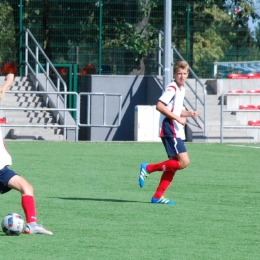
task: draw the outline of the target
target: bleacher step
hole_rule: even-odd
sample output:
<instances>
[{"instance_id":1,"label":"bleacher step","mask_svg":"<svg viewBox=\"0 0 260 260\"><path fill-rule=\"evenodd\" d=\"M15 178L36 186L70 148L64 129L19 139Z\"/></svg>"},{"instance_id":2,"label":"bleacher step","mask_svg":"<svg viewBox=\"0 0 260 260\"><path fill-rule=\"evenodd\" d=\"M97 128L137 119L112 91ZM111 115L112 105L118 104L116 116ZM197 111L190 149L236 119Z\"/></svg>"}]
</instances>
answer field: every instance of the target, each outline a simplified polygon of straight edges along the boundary
<instances>
[{"instance_id":1,"label":"bleacher step","mask_svg":"<svg viewBox=\"0 0 260 260\"><path fill-rule=\"evenodd\" d=\"M0 103L0 108L2 107L4 109L0 110L0 117L5 117L7 124L2 128L5 138L9 138L15 140L37 140L60 141L64 140L63 133L63 128L59 128L55 121L55 119L52 114L45 106L40 95L29 93L5 93L4 101ZM35 89L30 83L27 77L15 77L15 81L12 85L9 90L12 91L31 91ZM22 125L31 125L46 125L43 127L26 127ZM0 77L0 84L4 84L4 77ZM14 109L10 110L5 110L5 108L18 108L18 110ZM34 108L39 109L41 108L43 110L30 110ZM21 127L17 127L16 125L21 125Z\"/></svg>"},{"instance_id":2,"label":"bleacher step","mask_svg":"<svg viewBox=\"0 0 260 260\"><path fill-rule=\"evenodd\" d=\"M16 139L31 140L44 140L55 141L59 141L63 140L63 135L59 133L62 133L62 129L57 128L55 129L50 129L34 128L29 127L31 128L22 127L24 128L14 129L10 129L10 135L11 139L18 140Z\"/></svg>"}]
</instances>

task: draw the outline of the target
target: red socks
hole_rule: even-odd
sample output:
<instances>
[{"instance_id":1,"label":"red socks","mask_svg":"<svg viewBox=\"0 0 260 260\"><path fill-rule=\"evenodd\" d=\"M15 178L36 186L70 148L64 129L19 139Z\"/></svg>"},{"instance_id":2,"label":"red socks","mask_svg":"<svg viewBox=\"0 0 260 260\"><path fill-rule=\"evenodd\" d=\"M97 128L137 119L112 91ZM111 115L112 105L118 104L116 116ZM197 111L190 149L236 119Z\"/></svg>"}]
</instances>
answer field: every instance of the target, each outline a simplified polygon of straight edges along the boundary
<instances>
[{"instance_id":1,"label":"red socks","mask_svg":"<svg viewBox=\"0 0 260 260\"><path fill-rule=\"evenodd\" d=\"M159 198L163 195L171 183L175 174L175 173L179 168L180 170L180 164L178 160L177 160L170 159L166 161L153 164L149 164L146 166L146 170L150 173L156 171L163 171L160 182L156 191L154 195L154 198L158 199Z\"/></svg>"},{"instance_id":2,"label":"red socks","mask_svg":"<svg viewBox=\"0 0 260 260\"><path fill-rule=\"evenodd\" d=\"M176 171L164 171L161 177L161 179L157 189L154 195L154 198L159 199L160 197L164 195L164 193L167 189L168 188L172 181Z\"/></svg>"},{"instance_id":3,"label":"red socks","mask_svg":"<svg viewBox=\"0 0 260 260\"><path fill-rule=\"evenodd\" d=\"M170 159L166 161L153 164L149 164L146 166L146 170L150 173L156 171L175 171L181 168L180 167L179 161Z\"/></svg>"},{"instance_id":4,"label":"red socks","mask_svg":"<svg viewBox=\"0 0 260 260\"><path fill-rule=\"evenodd\" d=\"M36 210L34 198L33 196L25 195L21 197L22 203L21 201L22 205L26 218L26 221L27 223L36 222Z\"/></svg>"}]
</instances>

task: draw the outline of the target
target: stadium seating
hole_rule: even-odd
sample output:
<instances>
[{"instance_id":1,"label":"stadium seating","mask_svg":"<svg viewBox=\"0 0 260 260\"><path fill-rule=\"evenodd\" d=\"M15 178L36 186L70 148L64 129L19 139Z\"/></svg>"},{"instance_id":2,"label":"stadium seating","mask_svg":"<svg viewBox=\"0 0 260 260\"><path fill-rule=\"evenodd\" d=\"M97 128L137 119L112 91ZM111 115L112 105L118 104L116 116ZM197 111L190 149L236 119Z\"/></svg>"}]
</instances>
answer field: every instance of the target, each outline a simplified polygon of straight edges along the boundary
<instances>
[{"instance_id":1,"label":"stadium seating","mask_svg":"<svg viewBox=\"0 0 260 260\"><path fill-rule=\"evenodd\" d=\"M249 77L247 75L243 74L235 74L231 73L233 74L228 74L228 78L231 79L246 79Z\"/></svg>"},{"instance_id":2,"label":"stadium seating","mask_svg":"<svg viewBox=\"0 0 260 260\"><path fill-rule=\"evenodd\" d=\"M96 74L96 69L94 64L88 63L90 64L86 64L83 69L82 71L82 75L85 75Z\"/></svg>"},{"instance_id":3,"label":"stadium seating","mask_svg":"<svg viewBox=\"0 0 260 260\"><path fill-rule=\"evenodd\" d=\"M244 91L242 90L229 90L228 93L244 93Z\"/></svg>"},{"instance_id":4,"label":"stadium seating","mask_svg":"<svg viewBox=\"0 0 260 260\"><path fill-rule=\"evenodd\" d=\"M239 109L248 110L254 110L258 108L254 105L239 105Z\"/></svg>"},{"instance_id":5,"label":"stadium seating","mask_svg":"<svg viewBox=\"0 0 260 260\"><path fill-rule=\"evenodd\" d=\"M3 67L3 72L7 74L7 73L11 73L16 74L17 70L17 68L15 64L16 63L10 62L6 62Z\"/></svg>"},{"instance_id":6,"label":"stadium seating","mask_svg":"<svg viewBox=\"0 0 260 260\"><path fill-rule=\"evenodd\" d=\"M258 90L248 90L247 93L258 93L256 94L260 93L260 92L259 88Z\"/></svg>"},{"instance_id":7,"label":"stadium seating","mask_svg":"<svg viewBox=\"0 0 260 260\"><path fill-rule=\"evenodd\" d=\"M260 126L260 120L249 120L248 123L248 125L255 126Z\"/></svg>"},{"instance_id":8,"label":"stadium seating","mask_svg":"<svg viewBox=\"0 0 260 260\"><path fill-rule=\"evenodd\" d=\"M0 124L6 124L6 119L4 118L0 118Z\"/></svg>"},{"instance_id":9,"label":"stadium seating","mask_svg":"<svg viewBox=\"0 0 260 260\"><path fill-rule=\"evenodd\" d=\"M248 74L245 75L250 79L260 78L260 73L250 73Z\"/></svg>"},{"instance_id":10,"label":"stadium seating","mask_svg":"<svg viewBox=\"0 0 260 260\"><path fill-rule=\"evenodd\" d=\"M228 74L228 78L231 79L255 79L260 78L260 73L253 73L245 74L237 73L239 74L232 73L230 74Z\"/></svg>"},{"instance_id":11,"label":"stadium seating","mask_svg":"<svg viewBox=\"0 0 260 260\"><path fill-rule=\"evenodd\" d=\"M67 72L67 68L62 67L58 67L57 70L60 74L60 75L64 76L67 75L68 71Z\"/></svg>"}]
</instances>

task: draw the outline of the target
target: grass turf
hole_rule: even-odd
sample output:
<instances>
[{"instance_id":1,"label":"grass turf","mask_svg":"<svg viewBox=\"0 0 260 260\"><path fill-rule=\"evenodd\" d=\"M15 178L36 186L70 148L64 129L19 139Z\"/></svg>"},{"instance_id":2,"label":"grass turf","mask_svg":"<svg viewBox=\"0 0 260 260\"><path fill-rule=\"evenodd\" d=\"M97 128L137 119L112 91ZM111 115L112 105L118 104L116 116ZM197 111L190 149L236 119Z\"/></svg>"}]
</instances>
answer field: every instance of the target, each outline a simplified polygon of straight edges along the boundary
<instances>
[{"instance_id":1,"label":"grass turf","mask_svg":"<svg viewBox=\"0 0 260 260\"><path fill-rule=\"evenodd\" d=\"M13 159L12 169L24 177L34 186L37 208L38 222L54 232L54 236L36 235L21 235L17 237L9 237L0 232L0 247L5 259L34 260L99 259L164 259L191 260L225 259L232 260L259 259L260 238L259 211L259 151L260 145L201 144L186 143L191 161L190 166L182 171L178 171L172 184L165 196L176 201L178 205L152 205L150 200L161 176L160 172L152 173L146 181L143 189L138 186L139 165L142 161L155 162L166 160L166 154L161 143L95 143L81 142L77 143L63 142L7 142L7 147ZM14 190L1 196L1 217L10 212L16 212L24 216L20 203L20 194Z\"/></svg>"}]
</instances>

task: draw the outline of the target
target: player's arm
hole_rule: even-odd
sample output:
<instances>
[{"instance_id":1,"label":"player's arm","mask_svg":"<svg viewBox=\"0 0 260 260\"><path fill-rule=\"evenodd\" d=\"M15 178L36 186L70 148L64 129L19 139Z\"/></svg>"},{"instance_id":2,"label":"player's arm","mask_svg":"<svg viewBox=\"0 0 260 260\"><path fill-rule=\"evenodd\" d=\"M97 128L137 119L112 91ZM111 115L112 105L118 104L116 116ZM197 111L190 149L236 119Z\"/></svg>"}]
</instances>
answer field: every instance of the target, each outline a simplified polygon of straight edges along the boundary
<instances>
[{"instance_id":1,"label":"player's arm","mask_svg":"<svg viewBox=\"0 0 260 260\"><path fill-rule=\"evenodd\" d=\"M165 116L171 119L175 120L181 124L184 125L186 124L186 118L184 117L180 117L171 112L163 102L159 100L157 103L156 108L157 110Z\"/></svg>"},{"instance_id":2,"label":"player's arm","mask_svg":"<svg viewBox=\"0 0 260 260\"><path fill-rule=\"evenodd\" d=\"M185 117L185 118L189 117L198 118L198 112L196 111L192 111L182 110L181 117Z\"/></svg>"},{"instance_id":3,"label":"player's arm","mask_svg":"<svg viewBox=\"0 0 260 260\"><path fill-rule=\"evenodd\" d=\"M5 82L0 89L0 101L2 101L4 96L4 95L11 85L13 83L14 79L14 74L10 73L6 76L6 80Z\"/></svg>"}]
</instances>

